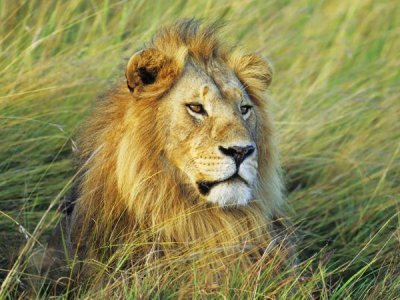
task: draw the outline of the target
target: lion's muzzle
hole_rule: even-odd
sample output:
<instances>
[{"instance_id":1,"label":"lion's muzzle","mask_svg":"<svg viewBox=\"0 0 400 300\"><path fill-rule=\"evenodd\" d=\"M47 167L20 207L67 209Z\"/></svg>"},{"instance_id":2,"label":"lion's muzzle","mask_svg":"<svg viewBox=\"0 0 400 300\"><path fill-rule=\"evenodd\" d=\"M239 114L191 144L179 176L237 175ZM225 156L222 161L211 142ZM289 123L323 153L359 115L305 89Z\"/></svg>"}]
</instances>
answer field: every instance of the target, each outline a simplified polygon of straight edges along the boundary
<instances>
[{"instance_id":1,"label":"lion's muzzle","mask_svg":"<svg viewBox=\"0 0 400 300\"><path fill-rule=\"evenodd\" d=\"M219 146L218 151L221 155L218 161L211 163L207 160L201 159L195 160L197 169L201 175L195 183L199 192L207 201L223 206L230 205L244 205L251 200L256 182L258 165L257 160L257 152L254 146L250 145L225 147Z\"/></svg>"}]
</instances>

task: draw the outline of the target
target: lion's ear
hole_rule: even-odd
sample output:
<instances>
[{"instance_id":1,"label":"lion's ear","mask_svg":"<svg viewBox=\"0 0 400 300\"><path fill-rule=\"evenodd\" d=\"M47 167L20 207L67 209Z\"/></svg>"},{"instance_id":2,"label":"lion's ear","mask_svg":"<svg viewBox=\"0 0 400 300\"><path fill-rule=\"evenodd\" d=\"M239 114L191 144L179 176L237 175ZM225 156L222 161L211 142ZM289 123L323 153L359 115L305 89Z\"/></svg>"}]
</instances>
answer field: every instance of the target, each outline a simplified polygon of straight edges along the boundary
<instances>
[{"instance_id":1,"label":"lion's ear","mask_svg":"<svg viewBox=\"0 0 400 300\"><path fill-rule=\"evenodd\" d=\"M273 75L273 70L271 64L264 58L258 55L254 54L243 54L238 51L234 51L228 58L228 64L234 71L239 80L241 81L250 95L256 98L260 98L262 93L265 92L270 85L272 81Z\"/></svg>"},{"instance_id":2,"label":"lion's ear","mask_svg":"<svg viewBox=\"0 0 400 300\"><path fill-rule=\"evenodd\" d=\"M137 98L154 97L158 97L165 93L172 85L172 84L181 72L181 66L175 59L167 57L165 54L158 50L153 48L148 48L134 54L130 59L127 65L126 72L127 85L132 94Z\"/></svg>"}]
</instances>

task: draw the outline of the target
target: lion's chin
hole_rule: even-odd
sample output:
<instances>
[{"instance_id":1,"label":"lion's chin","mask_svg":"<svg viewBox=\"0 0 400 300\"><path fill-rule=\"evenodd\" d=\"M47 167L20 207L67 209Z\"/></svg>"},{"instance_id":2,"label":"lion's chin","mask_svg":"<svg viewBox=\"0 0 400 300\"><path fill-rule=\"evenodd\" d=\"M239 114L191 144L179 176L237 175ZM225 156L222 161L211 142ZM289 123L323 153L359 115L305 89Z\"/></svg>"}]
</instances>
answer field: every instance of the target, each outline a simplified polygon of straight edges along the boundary
<instances>
[{"instance_id":1,"label":"lion's chin","mask_svg":"<svg viewBox=\"0 0 400 300\"><path fill-rule=\"evenodd\" d=\"M222 182L214 186L206 197L207 201L218 205L222 207L233 206L242 206L247 204L252 198L252 190L248 185L243 182L234 180L234 182L229 181L227 182Z\"/></svg>"}]
</instances>

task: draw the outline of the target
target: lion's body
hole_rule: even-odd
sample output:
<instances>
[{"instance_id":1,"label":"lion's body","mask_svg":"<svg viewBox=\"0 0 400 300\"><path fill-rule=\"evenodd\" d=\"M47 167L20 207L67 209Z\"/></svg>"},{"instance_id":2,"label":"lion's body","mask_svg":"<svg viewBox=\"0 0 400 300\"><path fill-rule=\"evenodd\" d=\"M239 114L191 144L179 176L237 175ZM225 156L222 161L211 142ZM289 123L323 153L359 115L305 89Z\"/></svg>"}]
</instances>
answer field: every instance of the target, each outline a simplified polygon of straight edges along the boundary
<instances>
[{"instance_id":1,"label":"lion's body","mask_svg":"<svg viewBox=\"0 0 400 300\"><path fill-rule=\"evenodd\" d=\"M127 72L128 88L125 82L121 82L102 99L81 131L79 142L79 156L80 180L74 207L63 230L67 243L69 255L77 255L81 258L110 259L118 245L131 245L131 266L145 263L149 258L166 257L180 253L212 256L208 266L224 265L236 253L250 253L241 257L245 265L250 265L270 247L276 237L271 224L273 216L280 215L282 199L278 157L274 139L274 131L268 111L268 101L263 94L271 79L270 67L255 55L242 55L236 50L232 52L219 45L212 29L199 29L196 23L186 22L171 27L158 34L152 42L151 47L156 52L143 50L129 61ZM242 169L235 171L246 180L218 184L209 191L211 178L223 168L234 168L230 161L220 160L213 148L234 141L250 140L256 145L255 154L243 163ZM209 104L204 104L205 108L211 107L207 114L201 115L188 111L196 117L188 116L185 108L178 111L173 105L178 99L187 97L188 90L196 92L193 97L213 97ZM254 106L254 110L248 119L239 120L229 105L241 97ZM203 195L195 188L198 182L205 184L208 192ZM140 67L143 60L147 69L145 77ZM206 117L212 125L203 126ZM227 99L231 102L224 102L215 98ZM215 175L218 180L226 177Z\"/></svg>"}]
</instances>

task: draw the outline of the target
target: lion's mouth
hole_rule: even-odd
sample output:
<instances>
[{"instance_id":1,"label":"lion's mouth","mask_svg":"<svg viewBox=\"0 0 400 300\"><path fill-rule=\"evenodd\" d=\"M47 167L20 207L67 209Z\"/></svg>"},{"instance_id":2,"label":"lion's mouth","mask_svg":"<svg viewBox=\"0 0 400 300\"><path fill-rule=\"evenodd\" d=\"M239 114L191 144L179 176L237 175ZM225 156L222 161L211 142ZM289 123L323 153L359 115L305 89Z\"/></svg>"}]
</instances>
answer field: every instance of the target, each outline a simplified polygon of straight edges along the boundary
<instances>
[{"instance_id":1,"label":"lion's mouth","mask_svg":"<svg viewBox=\"0 0 400 300\"><path fill-rule=\"evenodd\" d=\"M240 181L248 185L247 181L245 180L236 172L236 173L226 179L217 181L201 181L197 183L200 193L204 196L208 194L213 187L221 183L236 181Z\"/></svg>"}]
</instances>

